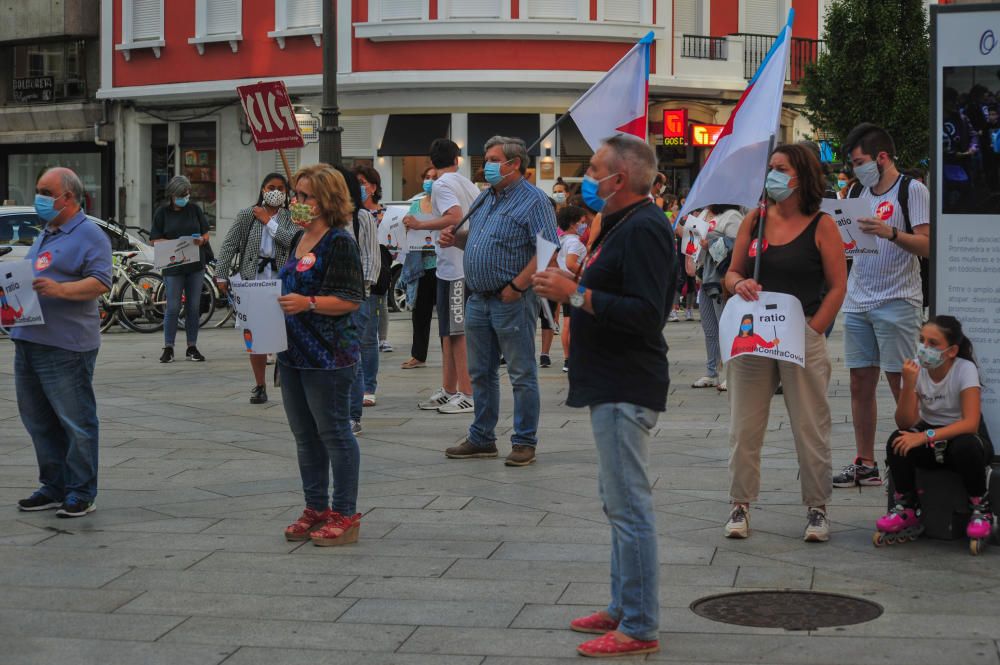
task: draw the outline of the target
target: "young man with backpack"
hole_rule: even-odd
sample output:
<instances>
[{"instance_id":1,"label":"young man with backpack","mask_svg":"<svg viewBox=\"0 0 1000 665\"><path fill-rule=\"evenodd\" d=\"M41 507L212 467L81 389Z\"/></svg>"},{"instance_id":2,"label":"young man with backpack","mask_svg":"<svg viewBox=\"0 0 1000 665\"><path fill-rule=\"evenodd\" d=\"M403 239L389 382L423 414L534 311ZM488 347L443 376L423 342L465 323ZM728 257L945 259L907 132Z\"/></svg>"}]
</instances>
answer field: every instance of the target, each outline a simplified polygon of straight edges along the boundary
<instances>
[{"instance_id":1,"label":"young man with backpack","mask_svg":"<svg viewBox=\"0 0 1000 665\"><path fill-rule=\"evenodd\" d=\"M929 192L922 183L900 174L894 162L895 147L892 138L885 130L871 123L862 123L851 131L843 144L861 186L847 195L870 201L874 216L857 220L862 231L876 236L878 254L855 255L848 281L847 294L843 308L845 315L845 361L850 371L851 404L857 451L857 458L832 479L835 487L881 484L874 449L877 414L876 391L880 372L884 372L894 398L899 399L902 367L906 360L915 357L917 340L923 316L924 295L919 257L928 257L930 245L929 233L930 215Z\"/></svg>"}]
</instances>

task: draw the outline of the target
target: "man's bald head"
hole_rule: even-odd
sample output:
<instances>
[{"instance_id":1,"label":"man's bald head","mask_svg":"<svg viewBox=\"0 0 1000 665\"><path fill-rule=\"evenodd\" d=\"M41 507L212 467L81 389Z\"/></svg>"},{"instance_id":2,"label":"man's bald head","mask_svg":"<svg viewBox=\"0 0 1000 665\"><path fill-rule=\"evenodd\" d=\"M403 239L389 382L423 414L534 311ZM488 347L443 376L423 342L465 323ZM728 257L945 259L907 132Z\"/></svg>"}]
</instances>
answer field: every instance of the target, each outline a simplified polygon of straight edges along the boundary
<instances>
[{"instance_id":1,"label":"man's bald head","mask_svg":"<svg viewBox=\"0 0 1000 665\"><path fill-rule=\"evenodd\" d=\"M59 211L59 215L49 223L59 225L78 213L82 206L85 194L83 185L77 174L70 169L63 167L54 167L45 171L39 179L36 185L36 193L45 196L51 196L55 201L55 208Z\"/></svg>"}]
</instances>

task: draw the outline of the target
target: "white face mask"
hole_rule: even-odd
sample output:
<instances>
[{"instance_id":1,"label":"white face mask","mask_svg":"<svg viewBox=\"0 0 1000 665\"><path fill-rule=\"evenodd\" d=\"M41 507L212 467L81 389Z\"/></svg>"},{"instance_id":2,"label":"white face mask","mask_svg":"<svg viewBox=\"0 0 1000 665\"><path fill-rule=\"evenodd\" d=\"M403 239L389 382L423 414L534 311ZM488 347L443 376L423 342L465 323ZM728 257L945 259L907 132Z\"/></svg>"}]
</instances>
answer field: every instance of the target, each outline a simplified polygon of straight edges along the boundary
<instances>
[{"instance_id":1,"label":"white face mask","mask_svg":"<svg viewBox=\"0 0 1000 665\"><path fill-rule=\"evenodd\" d=\"M872 160L861 165L854 167L854 173L860 183L865 187L870 189L876 186L881 178L881 173L876 160Z\"/></svg>"},{"instance_id":2,"label":"white face mask","mask_svg":"<svg viewBox=\"0 0 1000 665\"><path fill-rule=\"evenodd\" d=\"M277 190L269 190L264 192L263 197L263 201L266 206L275 208L279 208L283 206L286 199L286 195L283 191Z\"/></svg>"}]
</instances>

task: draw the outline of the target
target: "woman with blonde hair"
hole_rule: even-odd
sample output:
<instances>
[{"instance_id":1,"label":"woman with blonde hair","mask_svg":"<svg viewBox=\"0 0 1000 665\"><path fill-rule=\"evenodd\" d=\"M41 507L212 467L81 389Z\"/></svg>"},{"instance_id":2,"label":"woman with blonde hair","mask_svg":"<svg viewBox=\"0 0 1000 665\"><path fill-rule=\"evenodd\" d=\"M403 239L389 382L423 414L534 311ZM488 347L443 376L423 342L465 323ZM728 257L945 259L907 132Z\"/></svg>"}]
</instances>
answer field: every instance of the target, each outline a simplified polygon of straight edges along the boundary
<instances>
[{"instance_id":1,"label":"woman with blonde hair","mask_svg":"<svg viewBox=\"0 0 1000 665\"><path fill-rule=\"evenodd\" d=\"M358 244L345 227L351 222L354 205L343 176L330 165L318 164L300 169L294 176L294 202L291 208L292 220L304 230L280 272L283 288L279 302L285 314L288 349L277 356L284 407L295 441L306 506L302 516L284 531L288 541L312 540L315 545L331 546L357 542L361 515L356 512L360 458L360 451L349 421L351 388L360 354L360 339L351 315L364 299L363 274ZM330 474L333 478L333 494L330 502Z\"/></svg>"}]
</instances>

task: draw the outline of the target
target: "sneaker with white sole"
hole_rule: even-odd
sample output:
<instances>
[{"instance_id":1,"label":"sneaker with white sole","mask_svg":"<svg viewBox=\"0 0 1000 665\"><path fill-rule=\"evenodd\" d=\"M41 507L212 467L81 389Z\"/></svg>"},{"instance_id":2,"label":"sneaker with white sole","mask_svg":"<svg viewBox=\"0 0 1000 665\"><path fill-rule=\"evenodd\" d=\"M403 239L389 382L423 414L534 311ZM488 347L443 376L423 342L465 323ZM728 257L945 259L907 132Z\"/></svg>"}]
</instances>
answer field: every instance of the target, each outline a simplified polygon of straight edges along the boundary
<instances>
[{"instance_id":1,"label":"sneaker with white sole","mask_svg":"<svg viewBox=\"0 0 1000 665\"><path fill-rule=\"evenodd\" d=\"M694 388L703 388L718 387L718 378L710 376L703 376L693 383L692 386Z\"/></svg>"},{"instance_id":2,"label":"sneaker with white sole","mask_svg":"<svg viewBox=\"0 0 1000 665\"><path fill-rule=\"evenodd\" d=\"M827 542L829 539L829 522L825 510L809 506L807 516L807 525L804 534L804 542Z\"/></svg>"},{"instance_id":3,"label":"sneaker with white sole","mask_svg":"<svg viewBox=\"0 0 1000 665\"><path fill-rule=\"evenodd\" d=\"M882 486L882 481L879 474L877 462L870 466L864 463L862 459L858 456L853 463L846 466L837 475L833 476L832 481L833 486L839 488L848 488L858 486Z\"/></svg>"},{"instance_id":4,"label":"sneaker with white sole","mask_svg":"<svg viewBox=\"0 0 1000 665\"><path fill-rule=\"evenodd\" d=\"M350 422L351 430L354 435L358 435L362 434L363 430L361 422L358 420L353 420L353 418Z\"/></svg>"},{"instance_id":5,"label":"sneaker with white sole","mask_svg":"<svg viewBox=\"0 0 1000 665\"><path fill-rule=\"evenodd\" d=\"M726 538L743 539L748 538L749 534L749 506L741 504L736 504L732 509L724 530Z\"/></svg>"},{"instance_id":6,"label":"sneaker with white sole","mask_svg":"<svg viewBox=\"0 0 1000 665\"><path fill-rule=\"evenodd\" d=\"M722 382L718 384L717 389L717 391L722 392L727 392L728 388L727 387L727 383L724 379Z\"/></svg>"},{"instance_id":7,"label":"sneaker with white sole","mask_svg":"<svg viewBox=\"0 0 1000 665\"><path fill-rule=\"evenodd\" d=\"M73 497L63 503L62 507L56 512L56 516L60 518L72 518L83 517L97 509L95 503L86 501Z\"/></svg>"},{"instance_id":8,"label":"sneaker with white sole","mask_svg":"<svg viewBox=\"0 0 1000 665\"><path fill-rule=\"evenodd\" d=\"M668 322L676 322L680 321L676 310L672 310L669 315L668 318Z\"/></svg>"},{"instance_id":9,"label":"sneaker with white sole","mask_svg":"<svg viewBox=\"0 0 1000 665\"><path fill-rule=\"evenodd\" d=\"M431 395L429 399L418 403L418 408L422 410L437 410L451 400L453 396L441 387L436 392Z\"/></svg>"},{"instance_id":10,"label":"sneaker with white sole","mask_svg":"<svg viewBox=\"0 0 1000 665\"><path fill-rule=\"evenodd\" d=\"M446 414L457 414L470 413L474 411L474 403L472 398L460 392L452 396L448 401L437 409L439 413Z\"/></svg>"}]
</instances>

